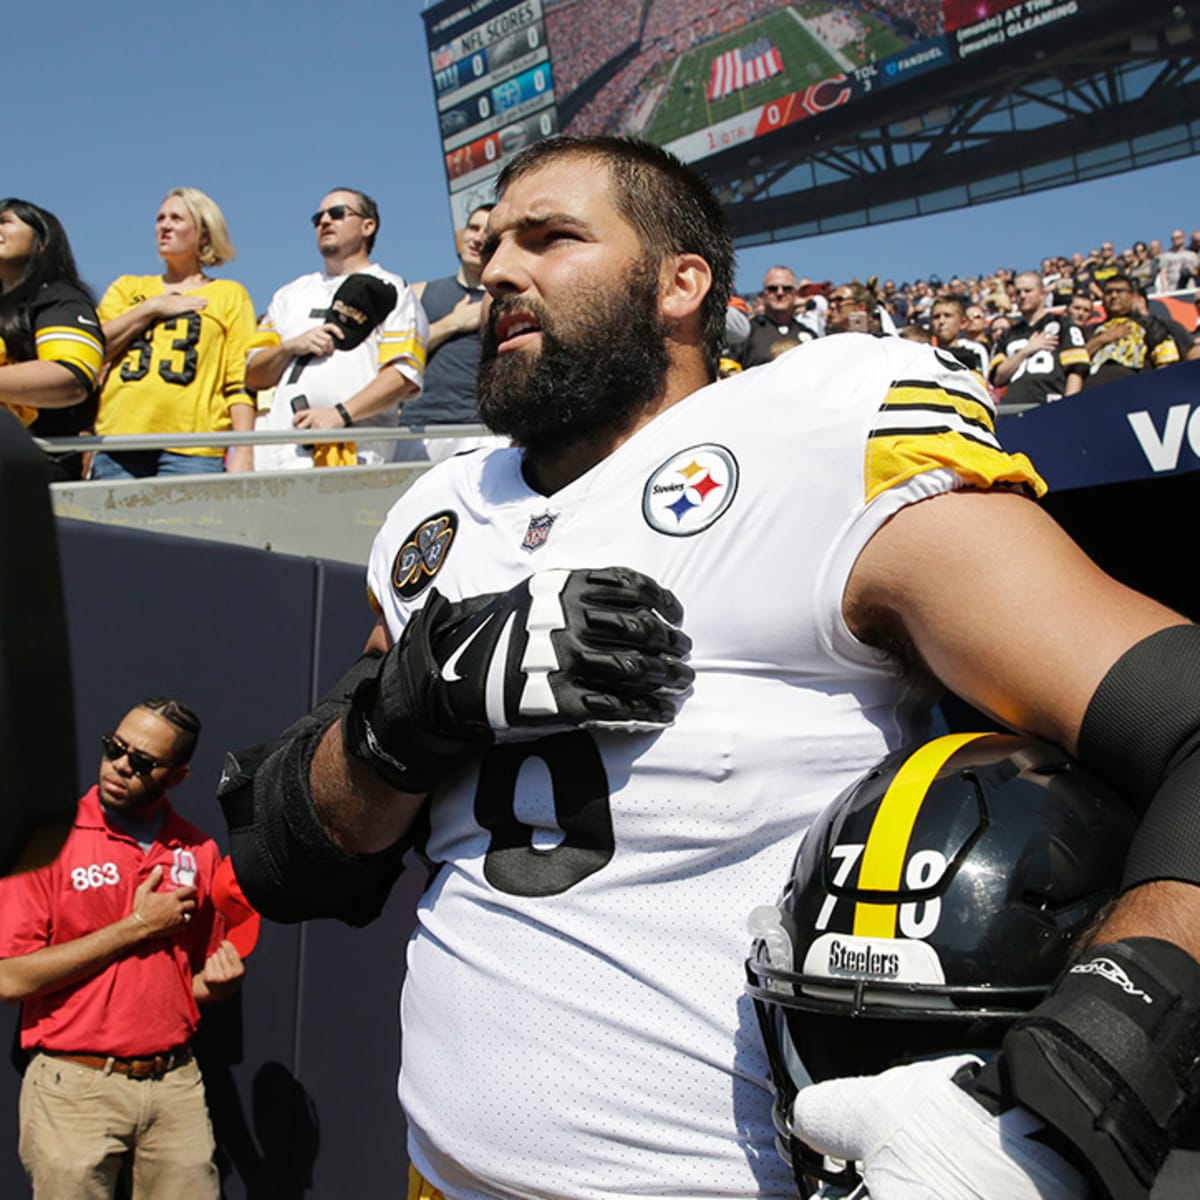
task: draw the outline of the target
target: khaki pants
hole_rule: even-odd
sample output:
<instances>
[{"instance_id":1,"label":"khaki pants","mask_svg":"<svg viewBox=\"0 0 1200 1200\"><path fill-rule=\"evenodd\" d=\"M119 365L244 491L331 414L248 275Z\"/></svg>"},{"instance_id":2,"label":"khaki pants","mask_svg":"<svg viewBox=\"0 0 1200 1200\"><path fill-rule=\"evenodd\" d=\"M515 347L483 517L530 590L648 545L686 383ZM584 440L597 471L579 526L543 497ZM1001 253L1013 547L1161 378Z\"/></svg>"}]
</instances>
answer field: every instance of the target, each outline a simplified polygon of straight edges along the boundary
<instances>
[{"instance_id":1,"label":"khaki pants","mask_svg":"<svg viewBox=\"0 0 1200 1200\"><path fill-rule=\"evenodd\" d=\"M131 1159L132 1200L215 1200L219 1195L219 1175L212 1160L214 1144L199 1067L193 1060L156 1080L137 1080L37 1053L26 1071L20 1098L20 1158L31 1181L35 1200L111 1200L123 1166Z\"/></svg>"}]
</instances>

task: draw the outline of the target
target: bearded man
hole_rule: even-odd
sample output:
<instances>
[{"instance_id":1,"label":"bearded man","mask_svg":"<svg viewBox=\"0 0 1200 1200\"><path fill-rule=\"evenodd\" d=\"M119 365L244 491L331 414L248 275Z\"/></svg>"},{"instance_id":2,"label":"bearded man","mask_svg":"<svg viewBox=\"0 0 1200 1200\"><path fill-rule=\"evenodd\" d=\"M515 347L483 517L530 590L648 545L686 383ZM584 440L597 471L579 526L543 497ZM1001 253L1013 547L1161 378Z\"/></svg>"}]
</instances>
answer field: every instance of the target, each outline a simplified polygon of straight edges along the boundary
<instances>
[{"instance_id":1,"label":"bearded man","mask_svg":"<svg viewBox=\"0 0 1200 1200\"><path fill-rule=\"evenodd\" d=\"M1177 829L1196 810L1199 644L1192 625L1103 575L1031 500L1044 486L1027 460L1001 450L983 382L944 351L847 332L714 384L732 275L731 240L714 196L678 159L643 142L555 137L525 150L502 171L482 255L486 310L478 394L483 418L515 446L461 455L422 475L393 508L373 548L367 579L378 618L365 655L323 702L272 745L230 757L222 790L239 878L252 904L279 920L333 915L357 924L377 916L408 847L419 842L436 868L407 951L400 1096L408 1126L411 1198L794 1197L793 1174L775 1154L766 1061L743 988L747 913L785 878L802 829L884 752L920 734L932 676L1010 725L1059 741L1129 790L1149 812L1129 858L1128 893L1098 934L1138 991L1181 1019L1158 1025L1088 956L1006 1050L1003 1086L957 1059L888 1084L882 1113L869 1081L839 1081L835 1105L808 1088L800 1137L864 1164L875 1200L918 1196L935 1155L941 1200L1086 1196L1085 1174L1152 1176L1196 1079L1185 1050L1196 1033L1200 891ZM1102 1108L1149 1059L1164 1087L1148 1117L1125 1104L1103 1124L1082 1118L1095 1098Z\"/></svg>"}]
</instances>

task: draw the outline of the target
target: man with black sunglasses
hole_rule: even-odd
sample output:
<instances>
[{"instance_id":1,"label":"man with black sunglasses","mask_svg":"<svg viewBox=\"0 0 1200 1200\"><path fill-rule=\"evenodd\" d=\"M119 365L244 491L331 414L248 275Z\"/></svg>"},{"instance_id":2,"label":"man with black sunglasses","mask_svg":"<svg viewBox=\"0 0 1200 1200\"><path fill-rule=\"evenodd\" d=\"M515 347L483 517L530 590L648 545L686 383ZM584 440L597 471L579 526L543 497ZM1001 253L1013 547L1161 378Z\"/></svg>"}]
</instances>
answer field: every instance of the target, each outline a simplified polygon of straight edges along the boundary
<instances>
[{"instance_id":1,"label":"man with black sunglasses","mask_svg":"<svg viewBox=\"0 0 1200 1200\"><path fill-rule=\"evenodd\" d=\"M102 736L98 783L80 801L75 824L57 860L44 869L0 881L0 1000L22 1003L21 1046L32 1056L22 1085L19 1153L37 1197L112 1197L123 1171L131 1170L138 1197L217 1197L219 1185L201 1075L188 1043L201 1017L197 1004L222 998L238 988L244 967L212 905L211 884L221 856L214 840L176 814L166 795L184 781L201 724L193 712L173 699L150 698L130 710L112 733Z\"/></svg>"},{"instance_id":2,"label":"man with black sunglasses","mask_svg":"<svg viewBox=\"0 0 1200 1200\"><path fill-rule=\"evenodd\" d=\"M428 322L416 295L403 278L370 260L381 220L376 202L364 192L338 187L323 198L311 218L324 268L291 281L274 294L247 358L246 384L254 390L276 389L269 415L259 423L261 428L337 430L357 425L396 426L399 408L422 391L429 333ZM297 445L256 446L255 470L275 470L389 461L394 447L382 442L355 444L351 441L314 448ZM371 331L352 348L343 346L344 332L331 311L340 288L350 275L370 275L395 291L390 311L371 318Z\"/></svg>"},{"instance_id":3,"label":"man with black sunglasses","mask_svg":"<svg viewBox=\"0 0 1200 1200\"><path fill-rule=\"evenodd\" d=\"M794 311L797 294L795 274L787 267L777 266L769 269L765 274L761 295L763 312L752 319L750 336L746 346L744 366L751 367L771 361L771 346L782 338L794 338L799 345L816 339L816 332L795 317Z\"/></svg>"}]
</instances>

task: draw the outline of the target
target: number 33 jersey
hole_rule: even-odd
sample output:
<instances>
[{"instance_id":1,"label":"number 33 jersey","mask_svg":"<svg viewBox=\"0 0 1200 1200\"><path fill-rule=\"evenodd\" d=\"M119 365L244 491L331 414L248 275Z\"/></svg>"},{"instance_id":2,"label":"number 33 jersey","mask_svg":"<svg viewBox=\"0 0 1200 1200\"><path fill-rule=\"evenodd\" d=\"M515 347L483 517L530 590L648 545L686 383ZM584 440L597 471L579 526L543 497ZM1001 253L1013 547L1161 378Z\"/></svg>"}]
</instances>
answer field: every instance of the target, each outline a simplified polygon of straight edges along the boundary
<instances>
[{"instance_id":1,"label":"number 33 jersey","mask_svg":"<svg viewBox=\"0 0 1200 1200\"><path fill-rule=\"evenodd\" d=\"M158 320L133 341L123 357L113 364L102 392L96 429L99 434L120 434L227 431L233 427L229 413L231 404L254 404L245 387L245 365L255 321L251 299L242 284L219 278L187 291L207 301L198 311ZM101 321L109 321L165 290L160 276L121 276L110 287L97 307ZM187 448L178 452L211 456L221 456L222 450Z\"/></svg>"},{"instance_id":2,"label":"number 33 jersey","mask_svg":"<svg viewBox=\"0 0 1200 1200\"><path fill-rule=\"evenodd\" d=\"M453 599L503 591L539 569L626 566L648 574L681 599L696 677L672 727L656 733L576 731L494 748L461 768L432 798L428 854L439 868L418 913L404 994L402 1092L414 1164L431 1183L453 1197L795 1196L795 1184L773 1149L767 1077L743 984L749 910L774 897L806 825L847 783L914 732L925 705L885 657L854 639L842 617L842 594L858 553L884 520L907 504L959 487L1043 487L1027 460L1001 452L993 433L991 402L969 371L947 356L897 340L845 334L803 347L770 364L694 393L647 424L592 470L548 498L529 489L516 448L472 453L449 460L417 480L391 512L373 548L368 583L394 639L434 586Z\"/></svg>"}]
</instances>

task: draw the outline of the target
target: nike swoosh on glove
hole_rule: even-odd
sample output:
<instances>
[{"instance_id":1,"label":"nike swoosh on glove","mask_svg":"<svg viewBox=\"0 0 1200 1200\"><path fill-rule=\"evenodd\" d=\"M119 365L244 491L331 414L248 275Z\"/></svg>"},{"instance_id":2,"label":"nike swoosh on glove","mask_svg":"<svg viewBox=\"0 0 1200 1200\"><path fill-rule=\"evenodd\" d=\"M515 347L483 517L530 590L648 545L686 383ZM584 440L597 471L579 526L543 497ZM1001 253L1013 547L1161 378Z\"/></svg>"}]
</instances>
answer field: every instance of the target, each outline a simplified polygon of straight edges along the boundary
<instances>
[{"instance_id":1,"label":"nike swoosh on glove","mask_svg":"<svg viewBox=\"0 0 1200 1200\"><path fill-rule=\"evenodd\" d=\"M678 626L684 611L674 595L646 576L627 568L538 571L505 594L463 602L460 617L441 623L430 644L456 725L487 731L499 741L519 740L582 727L608 727L632 731L664 728L673 721L679 697L691 684L695 672L683 661L692 643Z\"/></svg>"},{"instance_id":2,"label":"nike swoosh on glove","mask_svg":"<svg viewBox=\"0 0 1200 1200\"><path fill-rule=\"evenodd\" d=\"M650 578L626 567L539 571L506 592L451 602L432 588L423 608L412 617L398 642L382 658L377 674L357 687L343 727L347 751L367 761L393 786L409 792L427 792L466 755L497 741L526 740L580 727L600 727L631 731L662 729L673 721L680 696L689 688L695 674L684 660L692 644L679 627L684 611L676 598Z\"/></svg>"},{"instance_id":3,"label":"nike swoosh on glove","mask_svg":"<svg viewBox=\"0 0 1200 1200\"><path fill-rule=\"evenodd\" d=\"M819 1152L840 1159L857 1161L872 1200L1087 1200L1091 1194L1087 1180L1049 1147L1031 1138L1044 1124L1028 1110L1016 1106L995 1118L952 1080L960 1066L981 1063L974 1055L960 1055L899 1066L877 1075L833 1080L803 1088L793 1104L794 1135Z\"/></svg>"}]
</instances>

